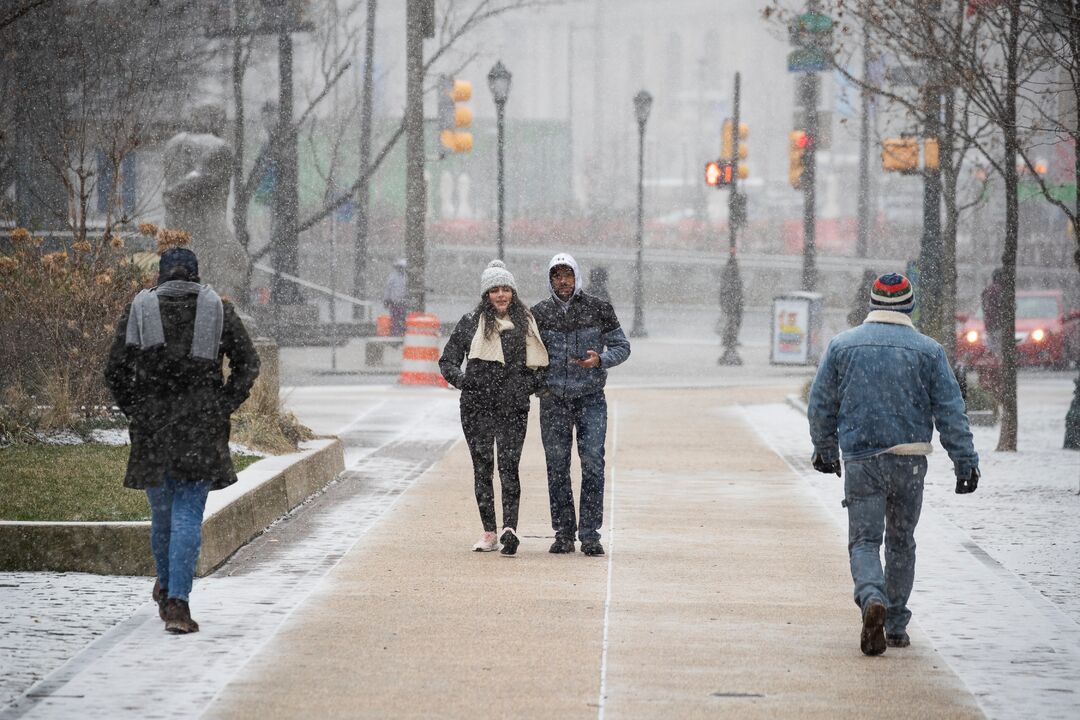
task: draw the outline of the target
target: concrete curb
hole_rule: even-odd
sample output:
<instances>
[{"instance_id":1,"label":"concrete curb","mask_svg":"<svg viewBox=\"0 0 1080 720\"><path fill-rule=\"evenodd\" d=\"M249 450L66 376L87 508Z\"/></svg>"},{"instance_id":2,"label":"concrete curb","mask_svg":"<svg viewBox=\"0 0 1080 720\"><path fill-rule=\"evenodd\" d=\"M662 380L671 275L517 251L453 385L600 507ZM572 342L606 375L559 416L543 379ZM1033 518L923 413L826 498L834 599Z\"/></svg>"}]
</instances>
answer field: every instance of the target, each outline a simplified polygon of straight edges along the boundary
<instances>
[{"instance_id":1,"label":"concrete curb","mask_svg":"<svg viewBox=\"0 0 1080 720\"><path fill-rule=\"evenodd\" d=\"M203 540L196 574L203 576L213 571L237 550L330 481L345 469L342 441L332 438L303 442L299 452L262 459L238 474L238 482L230 487L210 494L203 519ZM122 575L153 575L155 571L150 546L150 522L32 522L0 521L0 571L51 571Z\"/></svg>"}]
</instances>

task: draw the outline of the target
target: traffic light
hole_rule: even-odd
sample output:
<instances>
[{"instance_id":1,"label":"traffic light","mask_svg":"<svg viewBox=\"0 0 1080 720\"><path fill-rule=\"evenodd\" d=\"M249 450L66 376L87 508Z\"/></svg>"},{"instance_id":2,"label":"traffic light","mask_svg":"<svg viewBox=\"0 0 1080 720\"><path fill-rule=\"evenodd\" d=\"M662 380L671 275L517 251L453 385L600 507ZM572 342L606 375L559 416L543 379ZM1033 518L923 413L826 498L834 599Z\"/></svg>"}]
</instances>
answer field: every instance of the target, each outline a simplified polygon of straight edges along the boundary
<instances>
[{"instance_id":1,"label":"traffic light","mask_svg":"<svg viewBox=\"0 0 1080 720\"><path fill-rule=\"evenodd\" d=\"M707 185L711 187L719 187L723 172L720 162L714 161L709 161L705 167L705 180Z\"/></svg>"},{"instance_id":2,"label":"traffic light","mask_svg":"<svg viewBox=\"0 0 1080 720\"><path fill-rule=\"evenodd\" d=\"M472 93L471 83L444 75L440 77L440 89L438 111L438 118L440 133L440 142L445 151L460 153L471 151L473 144L472 133L460 129L470 127L472 122L472 110L463 104L471 99Z\"/></svg>"},{"instance_id":3,"label":"traffic light","mask_svg":"<svg viewBox=\"0 0 1080 720\"><path fill-rule=\"evenodd\" d=\"M881 157L883 170L889 172L913 173L919 171L919 146L918 139L913 137L902 137L900 138L888 138L883 141ZM936 159L937 152L935 147L934 154Z\"/></svg>"},{"instance_id":4,"label":"traffic light","mask_svg":"<svg viewBox=\"0 0 1080 720\"><path fill-rule=\"evenodd\" d=\"M805 152L812 145L812 138L803 130L793 130L789 136L789 182L793 188L798 189L802 187L802 176L805 170L804 157Z\"/></svg>"},{"instance_id":5,"label":"traffic light","mask_svg":"<svg viewBox=\"0 0 1080 720\"><path fill-rule=\"evenodd\" d=\"M748 156L748 146L747 142L749 131L747 123L739 122L739 142L737 162L733 156L735 144L734 131L734 122L730 119L726 119L722 126L721 161L725 161L730 165L738 165L738 179L746 179L748 175L748 167L742 163ZM729 179L731 174L729 170Z\"/></svg>"}]
</instances>

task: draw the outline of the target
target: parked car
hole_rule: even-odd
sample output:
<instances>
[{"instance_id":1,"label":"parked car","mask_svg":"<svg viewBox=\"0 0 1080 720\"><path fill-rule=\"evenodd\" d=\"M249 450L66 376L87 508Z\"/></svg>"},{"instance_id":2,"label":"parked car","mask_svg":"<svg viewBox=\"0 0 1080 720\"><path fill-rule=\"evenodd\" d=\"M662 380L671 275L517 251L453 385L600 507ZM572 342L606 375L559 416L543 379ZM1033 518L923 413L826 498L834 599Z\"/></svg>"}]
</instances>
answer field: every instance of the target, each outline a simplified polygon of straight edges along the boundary
<instances>
[{"instance_id":1,"label":"parked car","mask_svg":"<svg viewBox=\"0 0 1080 720\"><path fill-rule=\"evenodd\" d=\"M1059 290L1036 290L1032 291L1017 291L1015 335L1018 365L1066 368L1071 363L1080 361L1080 311L1065 312L1064 293ZM973 316L958 315L957 358L960 363L972 366L994 360L986 347L985 330L981 308Z\"/></svg>"}]
</instances>

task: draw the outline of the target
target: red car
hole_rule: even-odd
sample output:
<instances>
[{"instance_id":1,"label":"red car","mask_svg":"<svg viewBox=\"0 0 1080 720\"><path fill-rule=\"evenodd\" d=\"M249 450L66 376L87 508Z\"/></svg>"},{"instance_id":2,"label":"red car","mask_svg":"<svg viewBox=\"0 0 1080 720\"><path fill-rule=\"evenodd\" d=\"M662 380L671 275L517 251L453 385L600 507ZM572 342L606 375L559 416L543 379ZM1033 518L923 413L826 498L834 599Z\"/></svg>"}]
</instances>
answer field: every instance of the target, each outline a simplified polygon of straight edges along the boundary
<instances>
[{"instance_id":1,"label":"red car","mask_svg":"<svg viewBox=\"0 0 1080 720\"><path fill-rule=\"evenodd\" d=\"M1063 292L1058 290L1041 290L1037 291L1017 291L1015 337L1018 364L1022 366L1043 366L1061 369L1080 359L1080 311L1065 312ZM987 349L981 308L972 317L958 315L957 358L962 364L975 365L982 359L991 357Z\"/></svg>"}]
</instances>

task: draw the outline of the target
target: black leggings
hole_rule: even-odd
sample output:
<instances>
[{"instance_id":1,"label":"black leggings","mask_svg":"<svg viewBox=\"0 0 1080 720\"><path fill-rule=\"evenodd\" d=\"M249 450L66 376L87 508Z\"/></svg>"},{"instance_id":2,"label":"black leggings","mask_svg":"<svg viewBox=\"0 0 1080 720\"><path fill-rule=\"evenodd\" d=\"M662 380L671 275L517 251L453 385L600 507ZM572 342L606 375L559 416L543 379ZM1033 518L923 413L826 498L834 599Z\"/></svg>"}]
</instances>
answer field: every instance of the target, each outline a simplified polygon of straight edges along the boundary
<instances>
[{"instance_id":1,"label":"black leggings","mask_svg":"<svg viewBox=\"0 0 1080 720\"><path fill-rule=\"evenodd\" d=\"M478 507L485 532L496 532L497 526L494 504L493 477L493 445L497 445L497 461L502 490L503 526L517 530L520 493L519 464L528 422L528 409L486 411L461 408L462 427L470 450L474 471L474 489Z\"/></svg>"}]
</instances>

